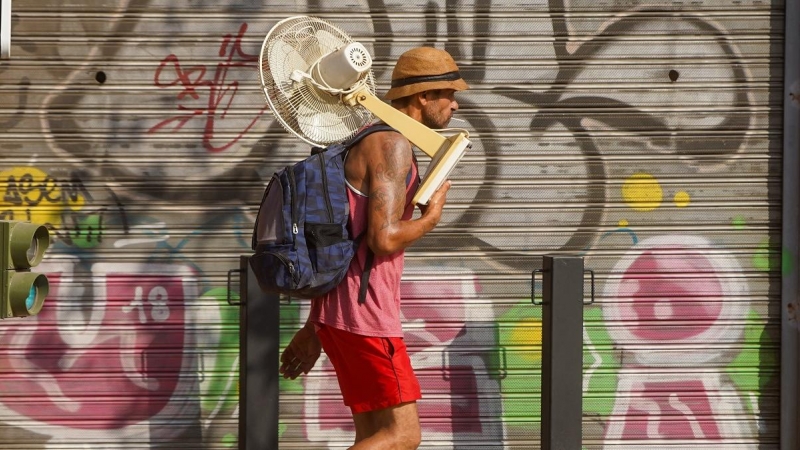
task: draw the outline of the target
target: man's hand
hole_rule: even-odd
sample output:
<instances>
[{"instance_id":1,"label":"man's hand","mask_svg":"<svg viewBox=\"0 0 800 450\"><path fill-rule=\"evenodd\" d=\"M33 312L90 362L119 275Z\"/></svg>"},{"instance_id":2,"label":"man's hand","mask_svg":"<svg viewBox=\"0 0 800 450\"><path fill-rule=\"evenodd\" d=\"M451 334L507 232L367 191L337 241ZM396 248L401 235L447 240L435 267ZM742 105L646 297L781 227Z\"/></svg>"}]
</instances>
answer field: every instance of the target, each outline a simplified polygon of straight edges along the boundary
<instances>
[{"instance_id":1,"label":"man's hand","mask_svg":"<svg viewBox=\"0 0 800 450\"><path fill-rule=\"evenodd\" d=\"M281 365L279 370L285 379L296 379L301 373L307 374L315 364L321 353L321 344L315 332L313 324L309 323L297 332L290 343L281 355Z\"/></svg>"},{"instance_id":2,"label":"man's hand","mask_svg":"<svg viewBox=\"0 0 800 450\"><path fill-rule=\"evenodd\" d=\"M434 226L438 223L441 216L443 207L446 201L446 195L451 186L450 180L446 180L431 197L426 205L418 205L423 216L428 216L434 218Z\"/></svg>"}]
</instances>

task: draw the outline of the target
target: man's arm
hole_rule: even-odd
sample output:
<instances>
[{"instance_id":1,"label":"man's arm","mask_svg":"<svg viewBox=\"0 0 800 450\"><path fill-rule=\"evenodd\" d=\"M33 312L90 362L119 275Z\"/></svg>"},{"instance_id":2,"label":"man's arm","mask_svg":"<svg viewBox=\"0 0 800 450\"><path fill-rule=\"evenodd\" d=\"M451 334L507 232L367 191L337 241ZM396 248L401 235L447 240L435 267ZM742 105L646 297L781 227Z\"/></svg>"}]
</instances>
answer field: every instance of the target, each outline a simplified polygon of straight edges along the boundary
<instances>
[{"instance_id":1,"label":"man's arm","mask_svg":"<svg viewBox=\"0 0 800 450\"><path fill-rule=\"evenodd\" d=\"M313 368L321 353L321 345L314 328L314 324L308 320L305 325L299 330L298 330L288 346L284 350L280 358L281 365L279 371L286 379L294 379L302 374L306 374Z\"/></svg>"},{"instance_id":2,"label":"man's arm","mask_svg":"<svg viewBox=\"0 0 800 450\"><path fill-rule=\"evenodd\" d=\"M413 151L407 139L396 133L381 133L372 136L380 137L366 149L366 169L369 188L369 201L367 233L366 237L369 246L376 255L388 255L404 249L433 229L439 222L448 189L450 185L449 180L433 195L420 218L413 220L402 220L406 202L406 179L412 163Z\"/></svg>"}]
</instances>

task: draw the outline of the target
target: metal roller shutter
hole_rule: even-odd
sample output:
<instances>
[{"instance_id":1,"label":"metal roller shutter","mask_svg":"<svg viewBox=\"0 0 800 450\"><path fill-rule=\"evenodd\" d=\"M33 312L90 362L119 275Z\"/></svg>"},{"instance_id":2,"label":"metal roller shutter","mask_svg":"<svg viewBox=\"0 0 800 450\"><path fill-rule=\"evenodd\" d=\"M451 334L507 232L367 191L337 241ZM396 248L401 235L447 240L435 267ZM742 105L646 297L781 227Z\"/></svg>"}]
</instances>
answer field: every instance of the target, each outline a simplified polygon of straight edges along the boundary
<instances>
[{"instance_id":1,"label":"metal roller shutter","mask_svg":"<svg viewBox=\"0 0 800 450\"><path fill-rule=\"evenodd\" d=\"M386 92L394 59L413 45L434 45L452 52L473 90L459 96L460 109L452 126L469 128L475 145L455 171L445 216L438 228L408 251L403 287L406 340L423 389L421 412L424 448L521 449L539 448L540 424L541 309L531 304L531 274L544 254L580 254L597 276L597 301L585 310L583 439L585 448L654 448L765 449L778 447L781 221L782 0L623 0L270 2L14 0L11 59L0 61L0 217L49 223L57 238L44 265L54 289L40 316L2 322L0 366L0 447L14 449L232 448L237 440L238 311L227 304L226 274L248 250L254 214L264 185L274 170L308 153L307 146L286 133L266 110L255 67L263 36L278 19L306 13L332 20L370 48L381 93ZM347 448L354 435L331 368L324 356L307 378L281 384L281 448ZM281 309L284 345L305 317L307 305L295 302Z\"/></svg>"}]
</instances>

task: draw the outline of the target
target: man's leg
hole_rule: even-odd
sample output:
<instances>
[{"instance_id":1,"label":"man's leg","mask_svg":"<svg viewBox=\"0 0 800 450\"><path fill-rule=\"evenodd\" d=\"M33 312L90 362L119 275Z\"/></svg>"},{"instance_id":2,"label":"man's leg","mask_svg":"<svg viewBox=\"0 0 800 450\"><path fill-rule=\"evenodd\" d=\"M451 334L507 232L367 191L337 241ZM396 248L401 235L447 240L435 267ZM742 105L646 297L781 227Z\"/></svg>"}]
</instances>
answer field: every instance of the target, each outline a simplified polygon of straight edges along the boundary
<instances>
[{"instance_id":1,"label":"man's leg","mask_svg":"<svg viewBox=\"0 0 800 450\"><path fill-rule=\"evenodd\" d=\"M372 423L372 418L369 413L362 413L360 414L354 414L353 417L355 428L356 434L355 439L355 443L358 443L367 437L374 433Z\"/></svg>"},{"instance_id":2,"label":"man's leg","mask_svg":"<svg viewBox=\"0 0 800 450\"><path fill-rule=\"evenodd\" d=\"M321 325L317 331L322 347L333 365L345 403L352 410L356 433L354 449L389 449L412 450L418 448L421 434L416 402L421 396L420 387L412 368L403 338L372 337L359 335L327 326Z\"/></svg>"},{"instance_id":3,"label":"man's leg","mask_svg":"<svg viewBox=\"0 0 800 450\"><path fill-rule=\"evenodd\" d=\"M387 408L369 412L354 414L354 420L356 427L356 442L349 450L414 450L419 447L421 440L421 432L416 402L408 402ZM362 433L359 433L359 428L362 428Z\"/></svg>"}]
</instances>

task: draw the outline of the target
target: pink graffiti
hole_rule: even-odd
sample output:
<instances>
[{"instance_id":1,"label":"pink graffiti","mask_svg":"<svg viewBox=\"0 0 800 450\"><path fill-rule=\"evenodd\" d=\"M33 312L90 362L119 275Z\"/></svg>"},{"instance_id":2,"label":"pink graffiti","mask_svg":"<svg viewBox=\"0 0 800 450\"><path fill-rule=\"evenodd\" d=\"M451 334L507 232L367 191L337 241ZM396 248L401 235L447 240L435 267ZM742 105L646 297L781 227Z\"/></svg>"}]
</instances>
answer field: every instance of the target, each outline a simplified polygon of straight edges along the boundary
<instances>
[{"instance_id":1,"label":"pink graffiti","mask_svg":"<svg viewBox=\"0 0 800 450\"><path fill-rule=\"evenodd\" d=\"M746 295L746 286L725 276L726 272L739 273L741 269L734 258L709 250L714 245L706 239L689 236L665 236L651 238L641 242L614 268L621 276L607 285L610 301L607 308L608 317L624 325L608 329L616 347L626 355L620 372L614 414L621 419L608 422L606 440L630 442L647 442L655 439L712 441L729 437L733 430L724 419L742 408L739 399L733 393L720 402L716 398L726 387L721 374L705 371L686 371L686 367L713 362L716 367L724 367L731 357L730 343L741 341L741 325L724 320L730 313L730 298ZM687 351L685 344L701 347ZM714 347L702 348L707 342L714 342ZM651 351L657 344L661 351Z\"/></svg>"},{"instance_id":2,"label":"pink graffiti","mask_svg":"<svg viewBox=\"0 0 800 450\"><path fill-rule=\"evenodd\" d=\"M206 78L207 66L199 65L183 68L176 54L171 54L163 59L155 73L154 82L158 88L167 88L179 85L184 89L177 95L178 109L181 113L157 124L148 130L149 134L165 130L173 133L183 128L190 120L204 116L203 145L209 152L215 153L225 151L241 139L253 126L267 109L265 104L245 128L237 132L236 136L220 145L215 145L217 127L220 120L225 119L239 90L239 80L227 81L228 71L233 68L247 68L255 71L258 56L245 53L242 48L242 41L248 25L243 23L235 37L229 34L225 35L219 49L218 56L224 57L224 61L218 64L211 79Z\"/></svg>"},{"instance_id":3,"label":"pink graffiti","mask_svg":"<svg viewBox=\"0 0 800 450\"><path fill-rule=\"evenodd\" d=\"M619 297L633 299L633 303L619 308L623 317L636 319L636 325L628 325L629 331L638 338L655 341L666 340L682 340L697 336L712 327L720 317L722 309L722 288L715 269L710 262L701 252L676 246L661 246L644 251L630 266L625 272L618 289ZM674 321L688 321L689 323L676 328ZM669 255L679 249L681 254Z\"/></svg>"},{"instance_id":4,"label":"pink graffiti","mask_svg":"<svg viewBox=\"0 0 800 450\"><path fill-rule=\"evenodd\" d=\"M185 326L184 311L184 281L180 276L107 273L105 277L105 295L96 295L91 304L62 286L60 273L47 273L52 290L40 315L25 319L25 326L9 328L0 335L0 346L7 350L0 357L0 399L5 407L34 421L80 429L119 429L153 418L168 404L179 382L184 355Z\"/></svg>"},{"instance_id":5,"label":"pink graffiti","mask_svg":"<svg viewBox=\"0 0 800 450\"><path fill-rule=\"evenodd\" d=\"M721 439L721 434L716 422L706 388L701 380L682 380L667 382L647 382L640 385L640 390L630 391L631 398L629 402L621 438L627 440L668 439L698 439L717 440Z\"/></svg>"}]
</instances>

